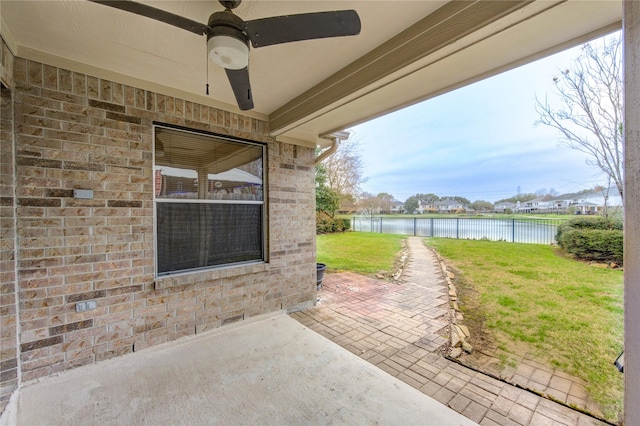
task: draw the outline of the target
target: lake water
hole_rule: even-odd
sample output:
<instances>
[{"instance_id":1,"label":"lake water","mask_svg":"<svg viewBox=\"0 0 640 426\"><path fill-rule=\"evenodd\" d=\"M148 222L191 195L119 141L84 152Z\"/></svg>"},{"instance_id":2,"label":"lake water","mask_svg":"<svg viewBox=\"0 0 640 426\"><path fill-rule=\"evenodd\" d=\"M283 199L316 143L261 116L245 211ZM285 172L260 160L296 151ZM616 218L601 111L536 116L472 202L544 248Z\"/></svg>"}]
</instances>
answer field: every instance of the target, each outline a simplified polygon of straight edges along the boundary
<instances>
[{"instance_id":1,"label":"lake water","mask_svg":"<svg viewBox=\"0 0 640 426\"><path fill-rule=\"evenodd\" d=\"M555 244L555 236L561 220L553 219L515 219L481 218L410 218L367 217L357 216L352 218L351 226L354 231L435 237L463 239L483 239L495 241L502 241L541 244Z\"/></svg>"}]
</instances>

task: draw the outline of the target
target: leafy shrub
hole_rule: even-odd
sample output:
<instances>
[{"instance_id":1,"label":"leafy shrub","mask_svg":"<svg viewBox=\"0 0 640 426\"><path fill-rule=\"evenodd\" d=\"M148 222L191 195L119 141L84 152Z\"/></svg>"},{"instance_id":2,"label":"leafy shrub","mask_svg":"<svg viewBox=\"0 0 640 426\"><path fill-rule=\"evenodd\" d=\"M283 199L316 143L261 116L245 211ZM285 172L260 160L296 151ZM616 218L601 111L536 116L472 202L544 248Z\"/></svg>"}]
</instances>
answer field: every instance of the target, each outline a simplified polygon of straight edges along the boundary
<instances>
[{"instance_id":1,"label":"leafy shrub","mask_svg":"<svg viewBox=\"0 0 640 426\"><path fill-rule=\"evenodd\" d=\"M604 261L609 261L618 263L622 263L623 259L623 235L622 231L612 231L593 229L580 230L574 229L563 233L562 241L561 245L565 251L583 260Z\"/></svg>"},{"instance_id":2,"label":"leafy shrub","mask_svg":"<svg viewBox=\"0 0 640 426\"><path fill-rule=\"evenodd\" d=\"M581 217L569 220L559 227L556 236L557 241L564 251L573 255L582 260L615 262L621 264L623 260L623 228L622 221L600 217L590 218Z\"/></svg>"},{"instance_id":3,"label":"leafy shrub","mask_svg":"<svg viewBox=\"0 0 640 426\"><path fill-rule=\"evenodd\" d=\"M611 230L616 230L623 231L623 224L621 220L618 220L601 217L577 217L572 219L568 220L558 227L556 237L556 241L562 246L561 239L562 241L562 234L567 231L577 229L588 229Z\"/></svg>"},{"instance_id":4,"label":"leafy shrub","mask_svg":"<svg viewBox=\"0 0 640 426\"><path fill-rule=\"evenodd\" d=\"M331 233L336 232L342 232L346 231L350 229L350 219L333 218L321 217L316 220L316 230L317 234Z\"/></svg>"},{"instance_id":5,"label":"leafy shrub","mask_svg":"<svg viewBox=\"0 0 640 426\"><path fill-rule=\"evenodd\" d=\"M573 228L580 229L590 229L613 230L623 230L622 221L598 216L596 217L579 217L568 220L567 223L571 225Z\"/></svg>"}]
</instances>

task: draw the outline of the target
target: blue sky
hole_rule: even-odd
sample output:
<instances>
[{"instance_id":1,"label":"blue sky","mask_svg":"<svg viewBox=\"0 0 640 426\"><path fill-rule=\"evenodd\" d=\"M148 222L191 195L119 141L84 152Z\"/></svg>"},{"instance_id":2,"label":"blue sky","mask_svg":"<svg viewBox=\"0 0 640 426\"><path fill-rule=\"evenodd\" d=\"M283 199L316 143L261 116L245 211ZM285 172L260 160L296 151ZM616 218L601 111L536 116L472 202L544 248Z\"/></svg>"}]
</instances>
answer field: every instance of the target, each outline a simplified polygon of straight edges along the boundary
<instances>
[{"instance_id":1,"label":"blue sky","mask_svg":"<svg viewBox=\"0 0 640 426\"><path fill-rule=\"evenodd\" d=\"M553 189L559 193L573 192L606 183L606 179L598 169L585 163L587 156L560 143L559 132L547 126L536 124L535 95L542 99L547 95L553 105L553 77L558 74L558 69L566 69L580 53L580 47L560 53L352 128L352 139L359 141L364 169L363 174L368 180L362 186L361 190L375 194L386 191L402 202L415 193L434 193L440 196L463 196L472 201L479 200L496 201L516 194L534 192L540 189Z\"/></svg>"}]
</instances>

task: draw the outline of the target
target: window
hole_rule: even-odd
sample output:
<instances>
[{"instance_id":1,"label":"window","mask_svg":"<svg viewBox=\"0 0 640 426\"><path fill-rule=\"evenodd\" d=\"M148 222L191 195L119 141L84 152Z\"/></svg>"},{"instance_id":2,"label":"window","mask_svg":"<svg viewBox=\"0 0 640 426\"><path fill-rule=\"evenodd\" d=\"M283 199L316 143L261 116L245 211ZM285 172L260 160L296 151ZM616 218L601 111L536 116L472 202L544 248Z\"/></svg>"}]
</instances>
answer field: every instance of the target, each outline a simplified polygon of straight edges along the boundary
<instances>
[{"instance_id":1,"label":"window","mask_svg":"<svg viewBox=\"0 0 640 426\"><path fill-rule=\"evenodd\" d=\"M224 137L160 126L155 126L155 153L154 160L156 239L156 264L157 276L240 263L264 261L265 218L263 177L265 146Z\"/></svg>"}]
</instances>

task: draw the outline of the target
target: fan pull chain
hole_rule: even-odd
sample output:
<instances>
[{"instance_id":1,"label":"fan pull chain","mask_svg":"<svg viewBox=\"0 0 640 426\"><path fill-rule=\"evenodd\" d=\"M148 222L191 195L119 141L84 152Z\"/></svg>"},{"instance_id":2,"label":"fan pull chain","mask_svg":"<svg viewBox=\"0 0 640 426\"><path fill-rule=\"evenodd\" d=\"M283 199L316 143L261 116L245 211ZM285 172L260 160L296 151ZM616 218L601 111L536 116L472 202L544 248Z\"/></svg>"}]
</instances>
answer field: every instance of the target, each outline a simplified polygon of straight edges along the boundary
<instances>
[{"instance_id":1,"label":"fan pull chain","mask_svg":"<svg viewBox=\"0 0 640 426\"><path fill-rule=\"evenodd\" d=\"M208 57L208 53L206 50L205 54L206 62L206 75L207 73L206 80L206 95L209 96L209 65L208 67L209 61Z\"/></svg>"}]
</instances>

